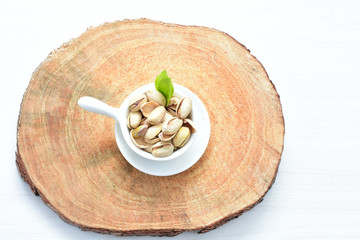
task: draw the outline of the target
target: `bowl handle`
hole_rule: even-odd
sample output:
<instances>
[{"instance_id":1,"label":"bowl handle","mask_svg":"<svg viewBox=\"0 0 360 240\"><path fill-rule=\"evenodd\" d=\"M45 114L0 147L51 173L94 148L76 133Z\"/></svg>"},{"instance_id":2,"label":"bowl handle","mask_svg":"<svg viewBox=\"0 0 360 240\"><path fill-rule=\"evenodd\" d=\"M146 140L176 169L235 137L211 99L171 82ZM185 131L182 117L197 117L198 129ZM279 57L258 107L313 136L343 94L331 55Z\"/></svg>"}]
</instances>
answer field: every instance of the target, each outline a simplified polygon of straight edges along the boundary
<instances>
[{"instance_id":1,"label":"bowl handle","mask_svg":"<svg viewBox=\"0 0 360 240\"><path fill-rule=\"evenodd\" d=\"M118 113L119 109L111 106L95 98L87 96L83 96L85 97L81 97L78 101L78 105L85 110L89 111L90 112L96 113L110 117L118 121Z\"/></svg>"}]
</instances>

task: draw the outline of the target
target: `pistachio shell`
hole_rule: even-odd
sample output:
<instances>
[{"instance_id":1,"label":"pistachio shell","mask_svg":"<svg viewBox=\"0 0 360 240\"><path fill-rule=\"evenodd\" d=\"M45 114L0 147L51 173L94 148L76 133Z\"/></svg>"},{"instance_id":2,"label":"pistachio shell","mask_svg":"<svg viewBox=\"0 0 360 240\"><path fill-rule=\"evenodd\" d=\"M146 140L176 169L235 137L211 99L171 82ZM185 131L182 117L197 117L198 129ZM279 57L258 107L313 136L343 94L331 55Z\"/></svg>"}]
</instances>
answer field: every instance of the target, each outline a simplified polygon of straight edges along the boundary
<instances>
[{"instance_id":1,"label":"pistachio shell","mask_svg":"<svg viewBox=\"0 0 360 240\"><path fill-rule=\"evenodd\" d=\"M138 111L136 112L129 112L129 114L127 120L127 125L129 129L137 128L140 124L142 118L142 114Z\"/></svg>"},{"instance_id":2,"label":"pistachio shell","mask_svg":"<svg viewBox=\"0 0 360 240\"><path fill-rule=\"evenodd\" d=\"M187 143L190 138L191 132L190 134L190 129L187 127L181 127L175 136L172 140L173 143L175 147L182 147Z\"/></svg>"},{"instance_id":3,"label":"pistachio shell","mask_svg":"<svg viewBox=\"0 0 360 240\"><path fill-rule=\"evenodd\" d=\"M134 129L130 131L130 136L131 140L137 148L143 149L148 147L149 144L144 141L143 137L134 137L136 138L132 137L135 135L133 133Z\"/></svg>"},{"instance_id":4,"label":"pistachio shell","mask_svg":"<svg viewBox=\"0 0 360 240\"><path fill-rule=\"evenodd\" d=\"M150 153L152 153L152 146L155 144L148 144L148 147L146 148L144 148L144 150Z\"/></svg>"},{"instance_id":5,"label":"pistachio shell","mask_svg":"<svg viewBox=\"0 0 360 240\"><path fill-rule=\"evenodd\" d=\"M189 128L191 133L195 133L196 131L195 125L194 125L193 121L187 118L188 119L184 119L183 123L183 127L184 126Z\"/></svg>"},{"instance_id":6,"label":"pistachio shell","mask_svg":"<svg viewBox=\"0 0 360 240\"><path fill-rule=\"evenodd\" d=\"M147 142L149 144L154 144L160 141L161 141L159 137L156 137L150 140L145 140L144 138L145 142Z\"/></svg>"},{"instance_id":7,"label":"pistachio shell","mask_svg":"<svg viewBox=\"0 0 360 240\"><path fill-rule=\"evenodd\" d=\"M169 101L169 103L167 107L167 108L172 110L175 111L176 111L177 106L180 101L180 99L176 97L172 97Z\"/></svg>"},{"instance_id":8,"label":"pistachio shell","mask_svg":"<svg viewBox=\"0 0 360 240\"><path fill-rule=\"evenodd\" d=\"M169 101L169 103L167 107L168 112L173 116L176 116L176 110L177 106L180 101L180 99L176 97L172 97Z\"/></svg>"},{"instance_id":9,"label":"pistachio shell","mask_svg":"<svg viewBox=\"0 0 360 240\"><path fill-rule=\"evenodd\" d=\"M171 135L175 133L179 130L182 125L183 122L182 119L176 118L177 117L173 117L169 119L162 124L162 131L164 134Z\"/></svg>"},{"instance_id":10,"label":"pistachio shell","mask_svg":"<svg viewBox=\"0 0 360 240\"><path fill-rule=\"evenodd\" d=\"M170 142L158 142L152 146L152 152L153 156L158 157L165 157L171 155L173 153L174 147Z\"/></svg>"},{"instance_id":11,"label":"pistachio shell","mask_svg":"<svg viewBox=\"0 0 360 240\"><path fill-rule=\"evenodd\" d=\"M131 99L130 99L129 103L129 107L130 111L137 112L135 111L139 111L141 106L147 102L147 98L145 94L140 94L135 96Z\"/></svg>"},{"instance_id":12,"label":"pistachio shell","mask_svg":"<svg viewBox=\"0 0 360 240\"><path fill-rule=\"evenodd\" d=\"M166 104L166 100L163 94L155 89L151 89L153 90L150 90L145 93L149 101L153 101L157 103L162 106L165 106Z\"/></svg>"},{"instance_id":13,"label":"pistachio shell","mask_svg":"<svg viewBox=\"0 0 360 240\"><path fill-rule=\"evenodd\" d=\"M162 125L160 124L152 126L148 129L144 137L145 142L152 144L156 143L156 142L160 141L160 140L158 136L161 131L162 127Z\"/></svg>"},{"instance_id":14,"label":"pistachio shell","mask_svg":"<svg viewBox=\"0 0 360 240\"><path fill-rule=\"evenodd\" d=\"M159 106L153 110L148 117L147 122L153 125L154 125L158 123L162 120L164 116L166 111L164 107L163 106Z\"/></svg>"},{"instance_id":15,"label":"pistachio shell","mask_svg":"<svg viewBox=\"0 0 360 240\"><path fill-rule=\"evenodd\" d=\"M131 130L131 132L130 132L132 136L132 137L136 138L143 137L146 133L148 128L149 127L145 125L141 125L135 129Z\"/></svg>"},{"instance_id":16,"label":"pistachio shell","mask_svg":"<svg viewBox=\"0 0 360 240\"><path fill-rule=\"evenodd\" d=\"M176 111L173 110L169 108L167 109L170 114L174 117L177 117Z\"/></svg>"},{"instance_id":17,"label":"pistachio shell","mask_svg":"<svg viewBox=\"0 0 360 240\"><path fill-rule=\"evenodd\" d=\"M145 117L148 117L153 110L157 107L159 106L159 104L153 101L150 101L142 105L140 109L142 113Z\"/></svg>"},{"instance_id":18,"label":"pistachio shell","mask_svg":"<svg viewBox=\"0 0 360 240\"><path fill-rule=\"evenodd\" d=\"M140 123L140 125L143 125L148 127L149 128L151 126L149 122L148 124L147 118L143 118Z\"/></svg>"},{"instance_id":19,"label":"pistachio shell","mask_svg":"<svg viewBox=\"0 0 360 240\"><path fill-rule=\"evenodd\" d=\"M192 102L190 98L189 97L185 97L181 99L176 109L176 113L178 118L184 119L190 114L192 107Z\"/></svg>"},{"instance_id":20,"label":"pistachio shell","mask_svg":"<svg viewBox=\"0 0 360 240\"><path fill-rule=\"evenodd\" d=\"M158 136L161 141L169 141L175 137L176 133L175 133L171 135L164 134L162 131Z\"/></svg>"},{"instance_id":21,"label":"pistachio shell","mask_svg":"<svg viewBox=\"0 0 360 240\"><path fill-rule=\"evenodd\" d=\"M171 118L173 118L173 117L167 110L165 114L165 115L161 122L164 122Z\"/></svg>"}]
</instances>

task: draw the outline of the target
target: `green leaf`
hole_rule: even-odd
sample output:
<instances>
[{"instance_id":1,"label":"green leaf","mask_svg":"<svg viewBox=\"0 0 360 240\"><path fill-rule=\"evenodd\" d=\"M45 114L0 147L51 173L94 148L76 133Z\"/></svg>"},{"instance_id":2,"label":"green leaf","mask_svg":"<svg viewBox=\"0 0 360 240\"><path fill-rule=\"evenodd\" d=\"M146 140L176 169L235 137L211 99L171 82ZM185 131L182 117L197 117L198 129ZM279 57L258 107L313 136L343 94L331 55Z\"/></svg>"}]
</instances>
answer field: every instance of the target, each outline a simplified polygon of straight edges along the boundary
<instances>
[{"instance_id":1,"label":"green leaf","mask_svg":"<svg viewBox=\"0 0 360 240\"><path fill-rule=\"evenodd\" d=\"M171 80L167 74L166 70L164 70L161 74L157 76L155 82L155 86L156 90L157 90L163 94L166 99L166 106L168 105L169 101L173 94L174 90L173 84L172 84Z\"/></svg>"}]
</instances>

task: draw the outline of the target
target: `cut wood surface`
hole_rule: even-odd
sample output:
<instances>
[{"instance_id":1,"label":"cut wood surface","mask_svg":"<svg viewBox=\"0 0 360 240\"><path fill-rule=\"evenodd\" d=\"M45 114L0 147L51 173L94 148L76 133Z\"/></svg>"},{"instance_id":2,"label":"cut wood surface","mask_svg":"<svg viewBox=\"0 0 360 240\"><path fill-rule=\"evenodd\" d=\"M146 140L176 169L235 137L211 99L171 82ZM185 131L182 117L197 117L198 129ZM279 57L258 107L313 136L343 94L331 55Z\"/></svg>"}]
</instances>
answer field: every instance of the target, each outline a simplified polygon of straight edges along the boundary
<instances>
[{"instance_id":1,"label":"cut wood surface","mask_svg":"<svg viewBox=\"0 0 360 240\"><path fill-rule=\"evenodd\" d=\"M21 175L35 193L64 220L85 230L122 235L175 235L185 231L206 232L219 226L259 203L274 182L283 148L284 132L284 122L279 97L264 68L246 48L227 34L210 28L169 24L144 19L113 22L89 29L84 34L53 51L34 72L22 102L18 124L16 161ZM153 82L158 74L165 68L173 82L189 88L203 101L209 114L211 123L211 136L207 149L199 161L187 171L168 177L158 177L145 174L132 167L121 154L116 144L114 133L114 121L109 118L84 111L76 103L81 96L93 96L113 106L119 106L126 97L138 87Z\"/></svg>"}]
</instances>

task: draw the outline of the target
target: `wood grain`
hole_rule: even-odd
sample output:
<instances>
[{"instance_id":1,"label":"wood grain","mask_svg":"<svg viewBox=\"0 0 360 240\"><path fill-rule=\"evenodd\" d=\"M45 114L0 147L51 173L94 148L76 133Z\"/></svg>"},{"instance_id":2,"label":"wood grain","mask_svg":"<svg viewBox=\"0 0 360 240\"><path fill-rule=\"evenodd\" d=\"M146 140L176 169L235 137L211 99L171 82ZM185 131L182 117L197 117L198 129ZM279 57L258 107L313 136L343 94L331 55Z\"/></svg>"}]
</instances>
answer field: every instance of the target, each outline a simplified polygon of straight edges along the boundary
<instances>
[{"instance_id":1,"label":"wood grain","mask_svg":"<svg viewBox=\"0 0 360 240\"><path fill-rule=\"evenodd\" d=\"M18 123L17 141L18 145L16 161L21 175L37 195L64 220L85 230L122 235L175 235L185 231L206 232L219 226L259 203L274 182L283 148L284 122L279 97L263 67L247 49L227 34L210 28L169 24L144 19L113 22L89 29L84 34L53 51L34 72L22 102ZM112 119L86 112L76 105L81 96L89 95L115 106L120 106L121 102L135 89L150 82L165 68L174 82L183 85L196 93L206 106L211 120L211 135L208 147L199 162L185 172L170 177L155 177L140 172L130 166L118 150L114 136L114 123Z\"/></svg>"}]
</instances>

